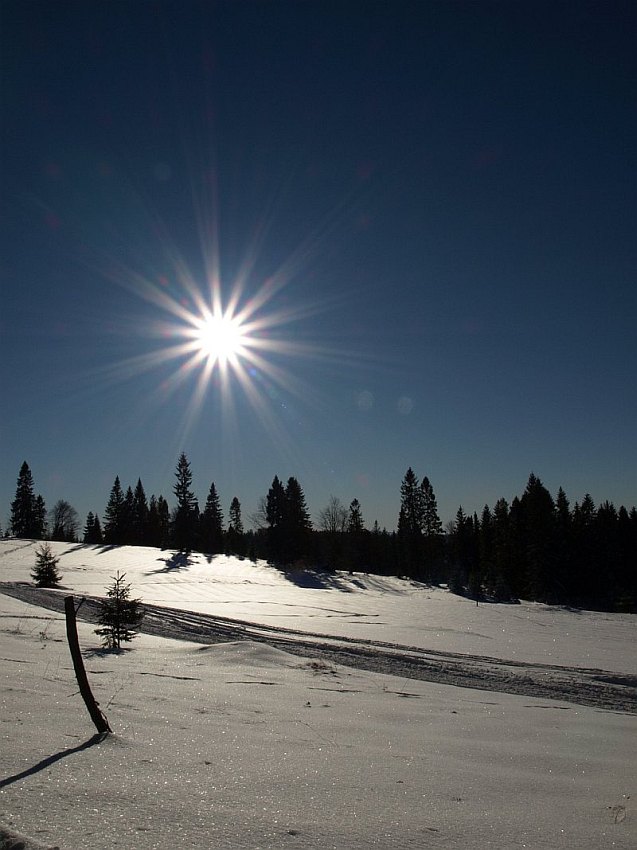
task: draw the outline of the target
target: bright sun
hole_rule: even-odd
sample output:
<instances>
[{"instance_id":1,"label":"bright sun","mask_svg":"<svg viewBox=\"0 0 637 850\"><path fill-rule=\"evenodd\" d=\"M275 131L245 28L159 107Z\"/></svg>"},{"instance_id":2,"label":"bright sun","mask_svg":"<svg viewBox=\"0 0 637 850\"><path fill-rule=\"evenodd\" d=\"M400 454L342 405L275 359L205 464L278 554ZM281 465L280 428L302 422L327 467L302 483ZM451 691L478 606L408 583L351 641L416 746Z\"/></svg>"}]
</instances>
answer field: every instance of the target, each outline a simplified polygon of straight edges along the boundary
<instances>
[{"instance_id":1,"label":"bright sun","mask_svg":"<svg viewBox=\"0 0 637 850\"><path fill-rule=\"evenodd\" d=\"M213 363L217 362L224 364L229 361L236 362L237 357L246 351L244 346L247 341L240 322L237 318L222 314L215 315L211 314L197 321L197 325L193 332L194 341L200 353Z\"/></svg>"}]
</instances>

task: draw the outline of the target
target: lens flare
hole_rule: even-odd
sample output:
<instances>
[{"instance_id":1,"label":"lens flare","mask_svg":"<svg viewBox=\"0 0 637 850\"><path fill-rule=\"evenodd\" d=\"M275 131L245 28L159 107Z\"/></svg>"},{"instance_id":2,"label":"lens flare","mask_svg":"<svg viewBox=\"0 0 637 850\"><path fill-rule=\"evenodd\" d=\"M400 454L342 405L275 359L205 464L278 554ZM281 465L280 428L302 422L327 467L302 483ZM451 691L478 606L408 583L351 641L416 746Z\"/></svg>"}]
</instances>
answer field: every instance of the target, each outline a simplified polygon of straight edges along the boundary
<instances>
[{"instance_id":1,"label":"lens flare","mask_svg":"<svg viewBox=\"0 0 637 850\"><path fill-rule=\"evenodd\" d=\"M201 319L196 321L196 325L192 332L194 347L213 364L219 363L223 365L229 361L236 364L238 358L246 352L246 346L249 342L242 325L238 319L228 314L218 313L220 314L210 314Z\"/></svg>"}]
</instances>

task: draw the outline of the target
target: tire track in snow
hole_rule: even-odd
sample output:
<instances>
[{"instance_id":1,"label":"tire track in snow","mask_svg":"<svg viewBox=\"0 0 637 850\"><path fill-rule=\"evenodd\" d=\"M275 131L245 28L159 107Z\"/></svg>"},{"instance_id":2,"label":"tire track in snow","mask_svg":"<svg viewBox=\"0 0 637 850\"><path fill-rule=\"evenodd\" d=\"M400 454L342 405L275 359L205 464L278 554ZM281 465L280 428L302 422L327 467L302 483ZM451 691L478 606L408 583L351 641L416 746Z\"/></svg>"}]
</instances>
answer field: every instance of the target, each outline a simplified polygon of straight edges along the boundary
<instances>
[{"instance_id":1,"label":"tire track in snow","mask_svg":"<svg viewBox=\"0 0 637 850\"><path fill-rule=\"evenodd\" d=\"M262 642L296 655L317 658L350 667L402 677L462 687L557 700L613 711L637 714L637 677L604 670L495 659L490 657L429 650L378 641L339 637L265 625L168 607L144 604L145 615L141 631L153 635L207 644L246 640ZM57 611L63 612L65 591L41 589L22 582L2 582L0 591L29 603ZM86 596L78 610L78 618L94 623L98 623L100 598Z\"/></svg>"}]
</instances>

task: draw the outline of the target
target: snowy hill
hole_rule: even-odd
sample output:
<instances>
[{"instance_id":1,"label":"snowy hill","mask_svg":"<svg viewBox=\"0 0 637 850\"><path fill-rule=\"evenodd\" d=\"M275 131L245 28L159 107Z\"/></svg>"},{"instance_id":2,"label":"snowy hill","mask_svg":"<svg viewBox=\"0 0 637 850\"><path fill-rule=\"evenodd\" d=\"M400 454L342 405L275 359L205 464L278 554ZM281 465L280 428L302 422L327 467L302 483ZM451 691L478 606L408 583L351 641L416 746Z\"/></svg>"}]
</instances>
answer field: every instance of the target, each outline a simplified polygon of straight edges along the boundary
<instances>
[{"instance_id":1,"label":"snowy hill","mask_svg":"<svg viewBox=\"0 0 637 850\"><path fill-rule=\"evenodd\" d=\"M91 624L78 623L90 683L116 734L95 744L90 720L77 693L61 615L0 593L2 704L0 772L0 821L43 842L71 850L112 848L221 847L227 848L510 847L634 848L637 844L635 797L636 716L557 700L466 688L389 675L290 653L262 642L262 628L293 630L363 643L396 644L428 651L443 669L453 653L505 668L498 660L543 668L596 668L619 682L635 676L635 616L566 611L536 604L480 606L437 589L395 579L361 575L286 574L261 562L193 554L186 561L177 553L131 547L113 548L53 544L66 593L101 596L115 571L123 572L145 604L252 623L245 640L205 645L142 635L121 656L102 652ZM0 582L27 582L33 565L35 542L0 541Z\"/></svg>"}]
</instances>

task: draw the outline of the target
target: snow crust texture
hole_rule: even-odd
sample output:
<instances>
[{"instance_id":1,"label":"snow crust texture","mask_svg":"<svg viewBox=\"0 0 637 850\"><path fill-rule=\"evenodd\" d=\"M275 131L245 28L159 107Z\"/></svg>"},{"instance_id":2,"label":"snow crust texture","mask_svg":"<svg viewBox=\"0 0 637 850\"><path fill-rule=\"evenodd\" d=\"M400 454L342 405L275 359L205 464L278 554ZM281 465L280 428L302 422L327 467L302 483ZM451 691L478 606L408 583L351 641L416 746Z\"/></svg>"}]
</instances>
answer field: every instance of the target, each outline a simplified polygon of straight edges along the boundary
<instances>
[{"instance_id":1,"label":"snow crust texture","mask_svg":"<svg viewBox=\"0 0 637 850\"><path fill-rule=\"evenodd\" d=\"M182 611L195 642L142 634L121 654L102 651L92 623L77 623L90 683L116 734L96 737L75 681L61 613L0 593L0 821L10 833L34 837L24 848L58 846L64 850L191 847L277 850L401 848L552 848L635 850L637 843L635 795L636 715L565 700L445 684L334 662L321 645L384 652L392 641L424 652L431 626L448 629L432 649L440 666L451 665L461 643L488 668L516 660L551 679L555 668L596 670L615 679L634 677L634 621L629 616L553 611L540 606L514 606L527 649L507 659L506 650L520 646L521 639L508 640L509 613L504 606L478 608L441 591L408 584L387 594L364 576L335 577L356 589L303 588L262 564L256 568L257 588L270 613L285 603L285 625L256 617L257 597L223 603L223 583L212 561L210 583L195 568L187 594L188 569L179 575L179 593L170 599L169 584L159 586L153 605ZM60 546L64 593L103 593L118 553ZM147 594L135 584L165 552L121 550L119 567L140 597ZM7 551L25 541L3 541L0 547L0 575L9 582L27 582L28 549ZM218 619L220 610L205 610L212 583L227 619L220 624L238 632L203 641L196 630L210 625L189 617L193 612ZM323 628L329 611L347 611L337 622L368 620L354 635ZM597 637L574 644L583 618ZM186 611L185 598L198 599L198 587L204 587L197 611ZM320 638L293 633L314 622ZM249 566L237 561L237 575L249 575ZM467 626L483 638L466 637ZM475 650L491 644L493 654ZM127 567L137 557L137 572ZM612 667L598 663L612 657Z\"/></svg>"}]
</instances>

